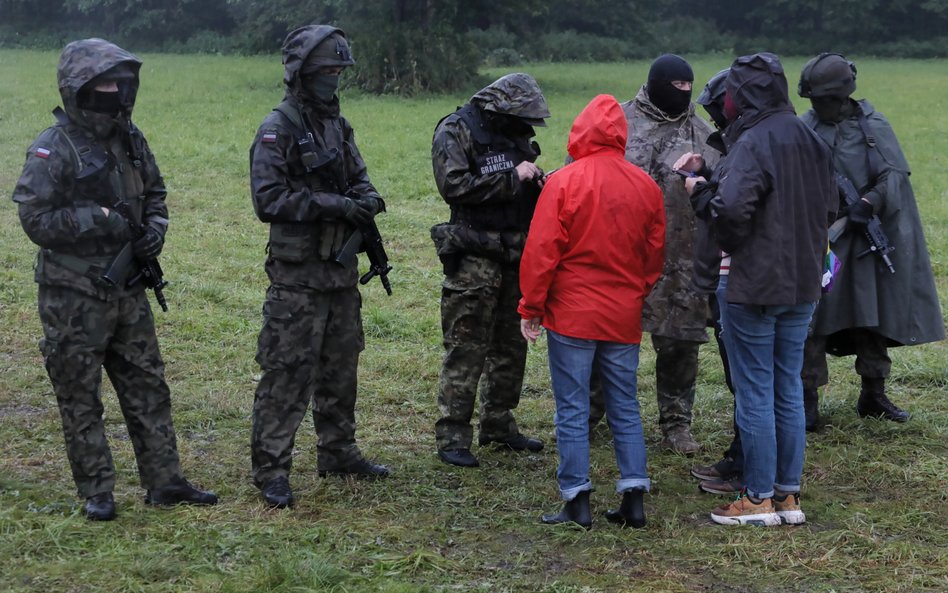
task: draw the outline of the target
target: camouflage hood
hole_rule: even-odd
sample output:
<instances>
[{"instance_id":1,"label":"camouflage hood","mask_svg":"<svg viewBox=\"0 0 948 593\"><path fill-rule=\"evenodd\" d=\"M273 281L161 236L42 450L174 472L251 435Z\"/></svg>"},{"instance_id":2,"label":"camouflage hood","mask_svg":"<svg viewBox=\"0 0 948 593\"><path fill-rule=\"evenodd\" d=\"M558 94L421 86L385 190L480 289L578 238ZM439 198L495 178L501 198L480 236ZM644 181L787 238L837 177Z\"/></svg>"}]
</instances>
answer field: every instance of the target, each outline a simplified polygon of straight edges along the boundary
<instances>
[{"instance_id":1,"label":"camouflage hood","mask_svg":"<svg viewBox=\"0 0 948 593\"><path fill-rule=\"evenodd\" d=\"M524 73L513 73L504 76L479 91L471 97L470 102L484 110L519 117L527 120L532 126L546 126L544 119L550 117L549 109L538 84L533 77Z\"/></svg>"},{"instance_id":2,"label":"camouflage hood","mask_svg":"<svg viewBox=\"0 0 948 593\"><path fill-rule=\"evenodd\" d=\"M287 87L287 93L301 102L305 102L300 83L300 71L309 54L324 40L336 32L345 38L345 33L340 29L327 25L308 25L294 30L287 35L282 50L284 69L284 82Z\"/></svg>"},{"instance_id":3,"label":"camouflage hood","mask_svg":"<svg viewBox=\"0 0 948 593\"><path fill-rule=\"evenodd\" d=\"M130 89L129 100L133 106L139 85L138 74L142 63L136 56L112 43L98 38L90 38L69 43L61 54L57 70L58 86L65 110L72 120L78 122L90 119L90 114L78 108L76 101L77 94L82 87L96 77L121 64L125 64L134 75Z\"/></svg>"}]
</instances>

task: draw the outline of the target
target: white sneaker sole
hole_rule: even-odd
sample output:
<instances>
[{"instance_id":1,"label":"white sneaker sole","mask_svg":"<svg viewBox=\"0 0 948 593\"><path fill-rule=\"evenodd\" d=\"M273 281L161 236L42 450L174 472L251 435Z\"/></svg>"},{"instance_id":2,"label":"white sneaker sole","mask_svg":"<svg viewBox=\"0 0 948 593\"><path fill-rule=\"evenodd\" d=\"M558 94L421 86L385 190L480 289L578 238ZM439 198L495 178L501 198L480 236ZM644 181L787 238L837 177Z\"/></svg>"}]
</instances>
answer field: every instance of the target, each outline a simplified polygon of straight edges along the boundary
<instances>
[{"instance_id":1,"label":"white sneaker sole","mask_svg":"<svg viewBox=\"0 0 948 593\"><path fill-rule=\"evenodd\" d=\"M774 512L772 513L766 513L738 516L722 516L712 513L711 517L714 522L723 525L743 525L766 526L776 526L781 524L781 518Z\"/></svg>"},{"instance_id":2,"label":"white sneaker sole","mask_svg":"<svg viewBox=\"0 0 948 593\"><path fill-rule=\"evenodd\" d=\"M797 510L793 511L776 511L782 523L792 525L797 525L805 523L806 519L803 510Z\"/></svg>"}]
</instances>

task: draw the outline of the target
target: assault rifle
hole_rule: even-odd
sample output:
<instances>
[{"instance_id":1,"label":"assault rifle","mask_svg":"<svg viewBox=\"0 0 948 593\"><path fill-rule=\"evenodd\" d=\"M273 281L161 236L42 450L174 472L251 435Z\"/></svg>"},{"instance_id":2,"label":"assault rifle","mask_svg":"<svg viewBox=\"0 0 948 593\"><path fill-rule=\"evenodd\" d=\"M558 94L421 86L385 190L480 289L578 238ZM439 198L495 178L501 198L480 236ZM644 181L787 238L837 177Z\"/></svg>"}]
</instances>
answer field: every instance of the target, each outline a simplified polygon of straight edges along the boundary
<instances>
[{"instance_id":1,"label":"assault rifle","mask_svg":"<svg viewBox=\"0 0 948 593\"><path fill-rule=\"evenodd\" d=\"M367 224L357 227L348 237L334 260L338 265L345 265L350 258L356 257L357 253L364 251L368 257L370 265L369 269L359 280L360 284L365 285L373 278L378 276L388 295L392 296L392 289L387 274L393 269L389 262L380 233L374 220L370 220Z\"/></svg>"},{"instance_id":2,"label":"assault rifle","mask_svg":"<svg viewBox=\"0 0 948 593\"><path fill-rule=\"evenodd\" d=\"M167 313L168 307L162 289L169 284L164 278L162 269L156 257L143 261L139 261L140 269L138 273L128 281L127 285L131 286L141 281L145 287L153 290L156 300L163 311ZM114 203L107 207L114 210L124 218L132 231L134 237L133 241L138 239L144 235L147 227L134 221L128 202L116 197ZM108 274L122 262L126 262L127 266L134 259L132 242L128 242L113 261L109 269L103 277L107 282L112 281Z\"/></svg>"},{"instance_id":3,"label":"assault rifle","mask_svg":"<svg viewBox=\"0 0 948 593\"><path fill-rule=\"evenodd\" d=\"M857 254L857 258L861 258L871 253L876 254L891 273L895 274L895 269L888 254L894 251L895 247L890 244L887 236L883 230L879 217L873 214L863 230L869 245L867 249ZM856 204L862 199L852 182L846 177L837 172L836 177L838 189L843 196L847 205L851 207ZM844 233L848 220L846 216L835 222L829 229L829 239L832 244Z\"/></svg>"}]
</instances>

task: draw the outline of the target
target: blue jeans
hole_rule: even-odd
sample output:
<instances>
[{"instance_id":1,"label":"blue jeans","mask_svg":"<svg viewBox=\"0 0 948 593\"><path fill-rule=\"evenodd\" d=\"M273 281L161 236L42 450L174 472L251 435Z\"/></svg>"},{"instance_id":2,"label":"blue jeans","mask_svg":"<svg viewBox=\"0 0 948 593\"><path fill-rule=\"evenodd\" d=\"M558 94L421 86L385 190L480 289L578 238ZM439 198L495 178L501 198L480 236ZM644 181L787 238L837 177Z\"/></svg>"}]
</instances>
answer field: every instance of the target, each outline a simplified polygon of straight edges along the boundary
<instances>
[{"instance_id":1,"label":"blue jeans","mask_svg":"<svg viewBox=\"0 0 948 593\"><path fill-rule=\"evenodd\" d=\"M744 454L744 480L749 494L756 498L767 498L773 496L775 488L784 492L799 492L804 459L805 437L801 372L803 361L803 349L815 303L784 306L767 306L731 303L722 304L723 335L728 353L731 374L736 391L736 413Z\"/></svg>"},{"instance_id":2,"label":"blue jeans","mask_svg":"<svg viewBox=\"0 0 948 593\"><path fill-rule=\"evenodd\" d=\"M639 406L636 396L639 345L573 338L548 330L548 356L556 407L554 419L560 463L557 472L557 479L563 500L570 501L580 492L593 489L589 474L589 380L592 367L596 363L600 371L606 408L606 415L613 437L614 450L620 477L616 485L616 492L621 493L634 488L650 489L650 481L647 475L645 445Z\"/></svg>"}]
</instances>

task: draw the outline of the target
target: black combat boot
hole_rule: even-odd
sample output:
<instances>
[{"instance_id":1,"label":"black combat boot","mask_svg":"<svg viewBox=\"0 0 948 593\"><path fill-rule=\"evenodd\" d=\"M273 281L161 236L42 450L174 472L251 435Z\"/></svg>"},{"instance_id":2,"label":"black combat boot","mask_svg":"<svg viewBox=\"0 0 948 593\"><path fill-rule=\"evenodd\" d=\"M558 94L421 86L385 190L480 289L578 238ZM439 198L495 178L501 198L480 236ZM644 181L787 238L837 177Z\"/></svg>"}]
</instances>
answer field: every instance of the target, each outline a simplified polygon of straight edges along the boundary
<instances>
[{"instance_id":1,"label":"black combat boot","mask_svg":"<svg viewBox=\"0 0 948 593\"><path fill-rule=\"evenodd\" d=\"M899 408L889 400L885 394L885 378L870 378L862 377L862 389L857 404L857 414L862 417L878 417L897 422L906 422L912 416L907 412Z\"/></svg>"},{"instance_id":2,"label":"black combat boot","mask_svg":"<svg viewBox=\"0 0 948 593\"><path fill-rule=\"evenodd\" d=\"M461 467L478 467L479 463L478 459L471 452L468 448L459 448L455 449L438 449L438 456L444 463Z\"/></svg>"},{"instance_id":3,"label":"black combat boot","mask_svg":"<svg viewBox=\"0 0 948 593\"><path fill-rule=\"evenodd\" d=\"M640 528L645 526L646 522L643 499L645 490L642 488L634 488L624 492L619 509L610 509L605 514L606 519L610 522L626 527Z\"/></svg>"},{"instance_id":4,"label":"black combat boot","mask_svg":"<svg viewBox=\"0 0 948 593\"><path fill-rule=\"evenodd\" d=\"M803 397L805 420L805 430L808 432L814 432L818 430L819 416L819 394L817 389L812 389L804 388Z\"/></svg>"},{"instance_id":5,"label":"black combat boot","mask_svg":"<svg viewBox=\"0 0 948 593\"><path fill-rule=\"evenodd\" d=\"M264 500L269 507L278 509L287 508L292 508L294 504L294 497L287 478L282 476L268 481L261 489L261 493Z\"/></svg>"},{"instance_id":6,"label":"black combat boot","mask_svg":"<svg viewBox=\"0 0 948 593\"><path fill-rule=\"evenodd\" d=\"M182 478L180 478L164 486L146 491L145 504L164 506L181 504L200 505L215 505L218 501L218 497L214 492L200 490Z\"/></svg>"},{"instance_id":7,"label":"black combat boot","mask_svg":"<svg viewBox=\"0 0 948 593\"><path fill-rule=\"evenodd\" d=\"M541 520L543 523L553 525L571 522L576 523L585 529L590 529L592 525L592 520L589 501L590 491L586 490L579 493L570 501L565 502L563 508L558 514L552 515L542 515Z\"/></svg>"},{"instance_id":8,"label":"black combat boot","mask_svg":"<svg viewBox=\"0 0 948 593\"><path fill-rule=\"evenodd\" d=\"M344 466L331 469L320 469L318 472L319 477L336 476L351 476L357 478L387 478L391 472L390 468L381 464L377 464L362 457Z\"/></svg>"},{"instance_id":9,"label":"black combat boot","mask_svg":"<svg viewBox=\"0 0 948 593\"><path fill-rule=\"evenodd\" d=\"M112 492L103 492L87 498L83 508L87 519L94 521L110 521L115 518L116 512L114 500Z\"/></svg>"},{"instance_id":10,"label":"black combat boot","mask_svg":"<svg viewBox=\"0 0 948 593\"><path fill-rule=\"evenodd\" d=\"M519 451L528 450L532 452L540 452L544 447L544 443L538 439L532 438L519 433L511 437L500 439L495 439L483 436L479 436L479 445L483 447L493 443L499 444L512 450Z\"/></svg>"}]
</instances>

